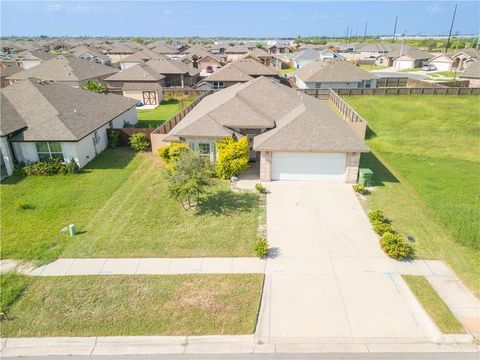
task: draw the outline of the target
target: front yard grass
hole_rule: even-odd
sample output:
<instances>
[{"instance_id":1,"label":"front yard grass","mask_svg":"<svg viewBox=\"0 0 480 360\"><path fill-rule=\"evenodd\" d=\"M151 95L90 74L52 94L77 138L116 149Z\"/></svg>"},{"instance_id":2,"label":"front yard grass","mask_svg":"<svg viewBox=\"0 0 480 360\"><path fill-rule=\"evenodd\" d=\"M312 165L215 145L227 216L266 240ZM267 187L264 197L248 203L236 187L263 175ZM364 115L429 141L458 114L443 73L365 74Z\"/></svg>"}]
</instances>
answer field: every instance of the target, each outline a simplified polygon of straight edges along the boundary
<instances>
[{"instance_id":1,"label":"front yard grass","mask_svg":"<svg viewBox=\"0 0 480 360\"><path fill-rule=\"evenodd\" d=\"M141 162L138 168L132 173L107 202L103 203L91 217L89 223L79 230L83 232L70 241L61 257L192 257L215 256L253 256L253 246L258 231L259 197L255 193L231 193L228 181L214 180L213 186L197 209L184 210L181 204L170 197L168 191L168 184L163 163L159 156L149 153L137 154Z\"/></svg>"},{"instance_id":2,"label":"front yard grass","mask_svg":"<svg viewBox=\"0 0 480 360\"><path fill-rule=\"evenodd\" d=\"M367 71L376 70L380 70L388 68L385 66L370 64L360 64L359 67L364 70Z\"/></svg>"},{"instance_id":3,"label":"front yard grass","mask_svg":"<svg viewBox=\"0 0 480 360\"><path fill-rule=\"evenodd\" d=\"M163 124L166 120L167 121L183 109L192 103L195 99L187 99L183 100L173 99L169 99L167 100L163 100L160 105L153 109L137 109L137 116L138 122L136 125L137 128L156 128Z\"/></svg>"},{"instance_id":4,"label":"front yard grass","mask_svg":"<svg viewBox=\"0 0 480 360\"><path fill-rule=\"evenodd\" d=\"M435 323L441 332L445 334L455 334L466 333L463 327L424 276L412 276L404 275L402 276L412 291L426 311Z\"/></svg>"},{"instance_id":5,"label":"front yard grass","mask_svg":"<svg viewBox=\"0 0 480 360\"><path fill-rule=\"evenodd\" d=\"M1 322L1 337L83 336L148 335L195 335L250 334L254 332L263 283L263 274L216 275L116 276L38 277L28 278L30 284L20 297L9 309L6 320Z\"/></svg>"},{"instance_id":6,"label":"front yard grass","mask_svg":"<svg viewBox=\"0 0 480 360\"><path fill-rule=\"evenodd\" d=\"M368 198L367 206L371 209L382 209L392 222L393 227L404 235L412 235L415 239L416 257L421 258L445 260L476 295L480 296L480 238L478 222L480 211L478 187L480 180L480 162L478 156L479 116L478 97L474 96L380 96L376 97L360 96L346 97L346 101L356 109L368 122L370 129L366 142L374 153L362 155L361 166L374 170L377 186Z\"/></svg>"}]
</instances>

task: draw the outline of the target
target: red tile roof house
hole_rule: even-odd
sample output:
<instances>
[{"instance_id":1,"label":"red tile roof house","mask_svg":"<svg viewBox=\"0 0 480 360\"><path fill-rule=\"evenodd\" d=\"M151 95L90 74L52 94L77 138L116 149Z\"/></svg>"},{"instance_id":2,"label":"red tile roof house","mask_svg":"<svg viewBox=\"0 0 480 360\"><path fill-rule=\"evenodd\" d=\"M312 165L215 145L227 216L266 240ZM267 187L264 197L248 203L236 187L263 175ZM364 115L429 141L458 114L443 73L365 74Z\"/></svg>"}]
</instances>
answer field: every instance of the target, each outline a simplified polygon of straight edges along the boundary
<instances>
[{"instance_id":1,"label":"red tile roof house","mask_svg":"<svg viewBox=\"0 0 480 360\"><path fill-rule=\"evenodd\" d=\"M358 137L344 120L327 104L313 97L306 95L266 77L260 77L244 83L239 83L205 97L163 138L163 142L185 142L194 150L213 161L218 157L216 142L222 139L232 137L239 138L248 136L251 146L250 157L252 161L259 161L259 177L260 181L283 180L318 180L353 183L357 180L360 153L370 151L363 141Z\"/></svg>"},{"instance_id":2,"label":"red tile roof house","mask_svg":"<svg viewBox=\"0 0 480 360\"><path fill-rule=\"evenodd\" d=\"M49 82L36 79L28 79L16 83L1 90L0 150L2 159L2 170L11 176L15 162L34 162L50 158L59 158L66 161L73 159L80 167L84 166L108 146L107 128L123 128L127 122L133 126L137 121L135 105L136 101L122 96L111 94L98 94L59 83Z\"/></svg>"}]
</instances>

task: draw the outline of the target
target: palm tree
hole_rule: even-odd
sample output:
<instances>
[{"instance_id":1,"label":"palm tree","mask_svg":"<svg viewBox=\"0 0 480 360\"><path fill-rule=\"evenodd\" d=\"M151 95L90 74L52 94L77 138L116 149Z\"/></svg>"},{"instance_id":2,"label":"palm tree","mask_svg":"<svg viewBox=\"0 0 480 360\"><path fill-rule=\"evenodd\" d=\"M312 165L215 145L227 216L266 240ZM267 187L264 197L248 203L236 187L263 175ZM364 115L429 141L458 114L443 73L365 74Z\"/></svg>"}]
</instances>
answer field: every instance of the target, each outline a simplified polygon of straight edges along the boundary
<instances>
[{"instance_id":1,"label":"palm tree","mask_svg":"<svg viewBox=\"0 0 480 360\"><path fill-rule=\"evenodd\" d=\"M83 85L83 89L89 91L97 93L105 94L107 91L107 89L99 82L92 81L88 81L84 87Z\"/></svg>"}]
</instances>

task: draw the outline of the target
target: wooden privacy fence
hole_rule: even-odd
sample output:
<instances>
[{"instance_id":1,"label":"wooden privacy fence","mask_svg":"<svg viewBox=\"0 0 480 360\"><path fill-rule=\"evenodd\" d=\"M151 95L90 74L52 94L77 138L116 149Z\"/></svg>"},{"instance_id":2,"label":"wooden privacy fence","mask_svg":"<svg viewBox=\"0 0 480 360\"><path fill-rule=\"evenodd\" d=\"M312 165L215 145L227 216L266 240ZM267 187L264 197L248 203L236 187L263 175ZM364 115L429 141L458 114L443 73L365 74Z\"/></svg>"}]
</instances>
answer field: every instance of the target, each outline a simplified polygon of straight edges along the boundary
<instances>
[{"instance_id":1,"label":"wooden privacy fence","mask_svg":"<svg viewBox=\"0 0 480 360\"><path fill-rule=\"evenodd\" d=\"M337 110L347 123L351 130L362 140L365 138L367 123L363 117L361 116L349 105L334 91L329 89L328 98L331 105Z\"/></svg>"},{"instance_id":2,"label":"wooden privacy fence","mask_svg":"<svg viewBox=\"0 0 480 360\"><path fill-rule=\"evenodd\" d=\"M185 98L199 97L203 95L207 92L209 91L205 90L187 88L168 88L164 87L163 89L162 87L163 98L165 99L174 98L178 99Z\"/></svg>"},{"instance_id":3,"label":"wooden privacy fence","mask_svg":"<svg viewBox=\"0 0 480 360\"><path fill-rule=\"evenodd\" d=\"M382 77L377 79L377 87L406 87L409 79L408 77Z\"/></svg>"}]
</instances>

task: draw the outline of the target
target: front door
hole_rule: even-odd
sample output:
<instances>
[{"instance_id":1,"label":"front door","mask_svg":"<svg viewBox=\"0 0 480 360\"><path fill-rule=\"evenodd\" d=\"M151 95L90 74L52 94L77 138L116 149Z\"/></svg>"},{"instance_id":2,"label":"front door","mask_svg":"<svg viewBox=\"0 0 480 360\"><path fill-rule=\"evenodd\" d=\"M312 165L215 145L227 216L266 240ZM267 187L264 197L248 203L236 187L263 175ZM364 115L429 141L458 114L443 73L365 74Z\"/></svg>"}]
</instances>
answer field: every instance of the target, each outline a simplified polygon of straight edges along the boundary
<instances>
[{"instance_id":1,"label":"front door","mask_svg":"<svg viewBox=\"0 0 480 360\"><path fill-rule=\"evenodd\" d=\"M144 105L157 105L156 91L143 91L143 101Z\"/></svg>"}]
</instances>

